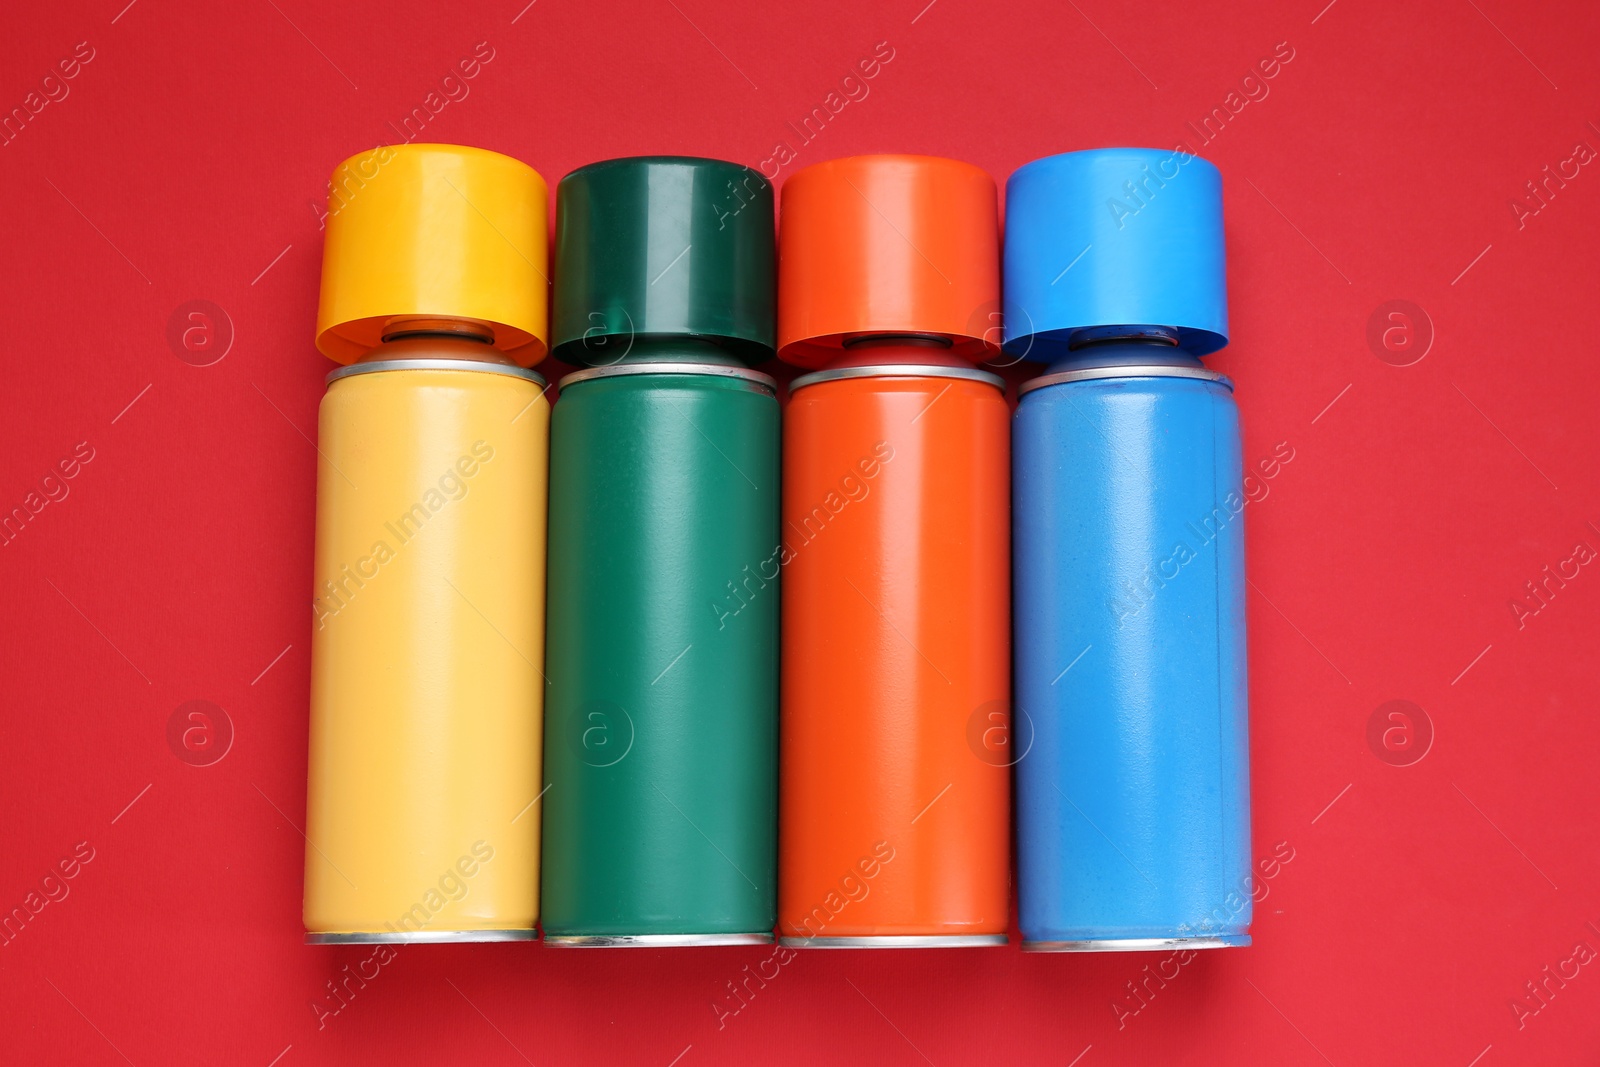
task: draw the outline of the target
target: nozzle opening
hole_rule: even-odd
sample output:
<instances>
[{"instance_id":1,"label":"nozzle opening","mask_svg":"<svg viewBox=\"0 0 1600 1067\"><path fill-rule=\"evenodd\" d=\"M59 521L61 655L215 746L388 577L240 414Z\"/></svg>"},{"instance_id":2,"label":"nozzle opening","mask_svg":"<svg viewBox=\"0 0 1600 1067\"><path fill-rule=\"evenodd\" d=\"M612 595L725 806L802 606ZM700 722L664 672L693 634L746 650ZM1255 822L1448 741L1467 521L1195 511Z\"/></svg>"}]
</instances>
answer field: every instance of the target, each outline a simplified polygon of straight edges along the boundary
<instances>
[{"instance_id":1,"label":"nozzle opening","mask_svg":"<svg viewBox=\"0 0 1600 1067\"><path fill-rule=\"evenodd\" d=\"M393 319L385 323L380 339L385 343L404 338L429 337L440 337L472 341L485 344L492 344L494 340L494 329L490 324L468 319L407 317Z\"/></svg>"},{"instance_id":2,"label":"nozzle opening","mask_svg":"<svg viewBox=\"0 0 1600 1067\"><path fill-rule=\"evenodd\" d=\"M841 340L841 346L846 349L883 345L936 347L947 349L952 347L953 343L949 336L942 334L906 332L904 333L857 333L844 335Z\"/></svg>"},{"instance_id":3,"label":"nozzle opening","mask_svg":"<svg viewBox=\"0 0 1600 1067\"><path fill-rule=\"evenodd\" d=\"M1132 341L1171 346L1179 346L1179 333L1174 327L1143 325L1108 325L1096 327L1078 329L1071 332L1068 339L1068 349L1072 351L1099 344L1124 343Z\"/></svg>"}]
</instances>

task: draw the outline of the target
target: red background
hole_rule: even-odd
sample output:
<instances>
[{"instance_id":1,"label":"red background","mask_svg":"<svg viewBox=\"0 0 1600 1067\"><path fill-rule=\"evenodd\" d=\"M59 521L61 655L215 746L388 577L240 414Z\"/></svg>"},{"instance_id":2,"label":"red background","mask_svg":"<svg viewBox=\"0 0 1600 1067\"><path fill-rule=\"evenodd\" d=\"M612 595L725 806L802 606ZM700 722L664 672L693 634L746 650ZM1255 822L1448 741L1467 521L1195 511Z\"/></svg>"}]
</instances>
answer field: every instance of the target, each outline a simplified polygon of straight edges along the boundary
<instances>
[{"instance_id":1,"label":"red background","mask_svg":"<svg viewBox=\"0 0 1600 1067\"><path fill-rule=\"evenodd\" d=\"M0 553L3 598L0 909L16 908L82 840L95 856L0 952L5 1062L297 1065L348 1062L878 1062L1509 1065L1593 1062L1600 1042L1600 963L1589 963L1521 1019L1510 1003L1583 942L1600 951L1596 670L1600 567L1585 566L1520 623L1509 602L1581 542L1600 550L1594 340L1600 174L1591 163L1521 223L1509 203L1581 141L1600 149L1600 8L1487 0L1136 3L1122 0L984 6L969 0L777 5L691 0L343 4L100 0L11 6L0 41L0 108L11 109L85 39L95 56L0 152L6 375L0 433L0 508L18 506L80 441L95 457ZM692 152L759 164L880 40L895 57L783 173L840 154L903 150L958 156L1003 178L1029 158L1074 148L1190 141L1225 173L1233 344L1212 363L1236 378L1251 461L1287 441L1296 455L1248 510L1255 853L1287 841L1295 856L1266 883L1250 949L1201 955L1133 1014L1125 985L1161 956L1029 956L1010 950L803 954L720 1028L712 1003L769 949L574 953L515 945L407 948L320 1030L310 1003L368 948L306 948L300 938L315 410L329 365L311 346L322 237L313 208L336 161L380 139L482 40L496 56L423 133L524 158L549 178L609 155ZM224 760L198 768L177 760L165 737L173 709L194 698L223 706L237 734ZM219 363L193 367L166 340L173 311L196 298L221 306L235 335ZM1396 698L1418 704L1435 734L1425 758L1404 767L1367 737L1374 709ZM1208 146L1187 131L1284 40L1295 56ZM1406 367L1368 337L1369 318L1394 299L1410 300L1427 355Z\"/></svg>"}]
</instances>

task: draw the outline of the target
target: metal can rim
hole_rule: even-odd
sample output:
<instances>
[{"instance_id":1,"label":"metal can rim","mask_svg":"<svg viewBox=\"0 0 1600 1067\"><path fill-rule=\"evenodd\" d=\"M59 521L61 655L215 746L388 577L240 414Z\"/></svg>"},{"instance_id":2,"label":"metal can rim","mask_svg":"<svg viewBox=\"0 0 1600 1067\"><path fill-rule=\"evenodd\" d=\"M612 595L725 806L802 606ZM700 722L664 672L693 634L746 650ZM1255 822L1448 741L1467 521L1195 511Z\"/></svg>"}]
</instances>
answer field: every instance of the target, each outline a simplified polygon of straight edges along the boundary
<instances>
[{"instance_id":1,"label":"metal can rim","mask_svg":"<svg viewBox=\"0 0 1600 1067\"><path fill-rule=\"evenodd\" d=\"M1114 952L1146 952L1174 950L1193 950L1247 947L1252 943L1249 934L1223 934L1218 935L1133 938L1113 938L1070 940L1023 940L1022 951L1033 953Z\"/></svg>"},{"instance_id":2,"label":"metal can rim","mask_svg":"<svg viewBox=\"0 0 1600 1067\"><path fill-rule=\"evenodd\" d=\"M744 367L705 363L660 361L650 361L587 368L568 374L559 380L559 387L564 389L584 381L606 377L648 374L695 374L734 378L747 381L776 394L776 380L767 374Z\"/></svg>"},{"instance_id":3,"label":"metal can rim","mask_svg":"<svg viewBox=\"0 0 1600 1067\"><path fill-rule=\"evenodd\" d=\"M1037 389L1069 382L1112 378L1153 377L1171 377L1195 379L1217 383L1232 392L1233 386L1232 380L1220 373L1202 368L1153 365L1122 365L1077 369L1040 376L1020 384L1018 388L1019 397Z\"/></svg>"},{"instance_id":4,"label":"metal can rim","mask_svg":"<svg viewBox=\"0 0 1600 1067\"><path fill-rule=\"evenodd\" d=\"M414 358L375 361L368 363L355 363L340 367L329 373L324 381L330 385L337 380L359 374L413 369L456 370L502 374L526 380L543 387L547 384L545 378L535 371L513 365L486 361L420 357Z\"/></svg>"},{"instance_id":5,"label":"metal can rim","mask_svg":"<svg viewBox=\"0 0 1600 1067\"><path fill-rule=\"evenodd\" d=\"M692 947L714 947L736 945L764 945L773 943L773 936L767 932L749 932L751 933L683 934L546 935L545 942L548 946L562 948L631 948Z\"/></svg>"},{"instance_id":6,"label":"metal can rim","mask_svg":"<svg viewBox=\"0 0 1600 1067\"><path fill-rule=\"evenodd\" d=\"M826 369L799 376L789 384L791 393L805 387L829 381L867 377L918 377L951 378L976 381L1004 391L1005 383L1001 376L973 367L903 364L876 364L870 365Z\"/></svg>"},{"instance_id":7,"label":"metal can rim","mask_svg":"<svg viewBox=\"0 0 1600 1067\"><path fill-rule=\"evenodd\" d=\"M306 932L305 943L313 945L459 943L481 943L538 940L538 931L533 928L500 928L496 929L467 930L366 932Z\"/></svg>"},{"instance_id":8,"label":"metal can rim","mask_svg":"<svg viewBox=\"0 0 1600 1067\"><path fill-rule=\"evenodd\" d=\"M1009 936L1005 934L969 934L965 935L879 935L857 936L782 936L780 946L792 948L827 949L906 949L998 947L1009 945Z\"/></svg>"}]
</instances>

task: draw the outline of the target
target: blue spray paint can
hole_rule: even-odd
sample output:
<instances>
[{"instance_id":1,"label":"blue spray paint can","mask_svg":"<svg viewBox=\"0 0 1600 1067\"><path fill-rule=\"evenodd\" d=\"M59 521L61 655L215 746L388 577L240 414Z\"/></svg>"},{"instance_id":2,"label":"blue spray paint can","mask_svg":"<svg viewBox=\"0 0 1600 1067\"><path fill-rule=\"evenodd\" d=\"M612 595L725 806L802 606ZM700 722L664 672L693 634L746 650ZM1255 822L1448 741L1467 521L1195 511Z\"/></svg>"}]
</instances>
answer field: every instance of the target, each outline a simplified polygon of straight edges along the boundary
<instances>
[{"instance_id":1,"label":"blue spray paint can","mask_svg":"<svg viewBox=\"0 0 1600 1067\"><path fill-rule=\"evenodd\" d=\"M1049 156L1018 169L1008 182L1005 250L1006 350L1047 365L1044 375L1023 384L1013 433L1015 681L1021 735L1031 726L1035 741L1016 771L1020 923L1026 949L1090 951L1247 946L1251 904L1241 439L1231 383L1200 362L1228 341L1220 174L1212 164L1182 151L1108 149Z\"/></svg>"}]
</instances>

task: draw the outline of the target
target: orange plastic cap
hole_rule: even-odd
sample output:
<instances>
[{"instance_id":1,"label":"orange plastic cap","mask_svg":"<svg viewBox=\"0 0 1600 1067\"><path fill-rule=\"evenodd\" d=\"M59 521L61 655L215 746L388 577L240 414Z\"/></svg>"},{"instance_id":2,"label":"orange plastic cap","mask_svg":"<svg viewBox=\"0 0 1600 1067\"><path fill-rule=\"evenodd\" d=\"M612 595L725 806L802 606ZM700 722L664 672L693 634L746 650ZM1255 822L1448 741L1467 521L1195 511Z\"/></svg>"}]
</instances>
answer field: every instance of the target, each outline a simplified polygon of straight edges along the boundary
<instances>
[{"instance_id":1,"label":"orange plastic cap","mask_svg":"<svg viewBox=\"0 0 1600 1067\"><path fill-rule=\"evenodd\" d=\"M951 353L977 363L997 353L1001 337L997 191L992 177L972 164L938 157L896 154L848 157L813 165L796 173L782 188L780 225L779 306L780 358L798 366L820 368L842 357L845 342L861 335L931 335L949 340Z\"/></svg>"}]
</instances>

